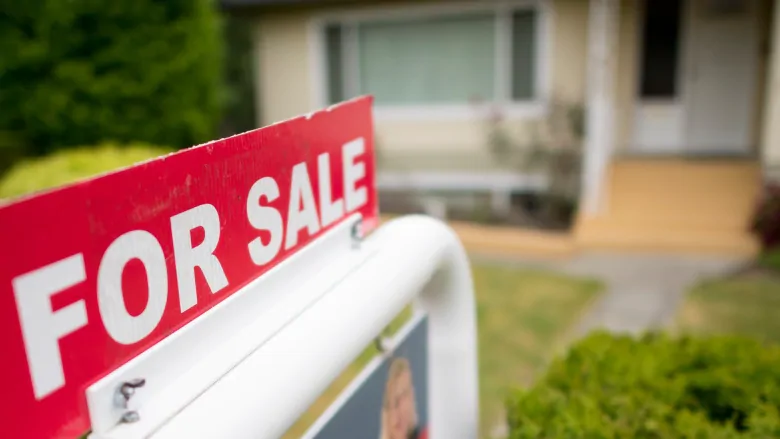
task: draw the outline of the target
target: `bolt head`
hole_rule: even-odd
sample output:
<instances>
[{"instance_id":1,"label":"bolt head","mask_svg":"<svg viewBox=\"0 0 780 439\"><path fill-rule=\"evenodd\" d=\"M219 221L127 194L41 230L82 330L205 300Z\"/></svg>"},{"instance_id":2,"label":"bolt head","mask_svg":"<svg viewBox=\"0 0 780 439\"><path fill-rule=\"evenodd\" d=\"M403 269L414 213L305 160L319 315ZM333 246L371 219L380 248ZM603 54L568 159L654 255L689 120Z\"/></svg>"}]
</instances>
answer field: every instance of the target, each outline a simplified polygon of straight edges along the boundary
<instances>
[{"instance_id":1,"label":"bolt head","mask_svg":"<svg viewBox=\"0 0 780 439\"><path fill-rule=\"evenodd\" d=\"M140 416L138 412L134 411L128 411L123 414L121 418L121 422L124 423L134 423L139 421L140 420Z\"/></svg>"}]
</instances>

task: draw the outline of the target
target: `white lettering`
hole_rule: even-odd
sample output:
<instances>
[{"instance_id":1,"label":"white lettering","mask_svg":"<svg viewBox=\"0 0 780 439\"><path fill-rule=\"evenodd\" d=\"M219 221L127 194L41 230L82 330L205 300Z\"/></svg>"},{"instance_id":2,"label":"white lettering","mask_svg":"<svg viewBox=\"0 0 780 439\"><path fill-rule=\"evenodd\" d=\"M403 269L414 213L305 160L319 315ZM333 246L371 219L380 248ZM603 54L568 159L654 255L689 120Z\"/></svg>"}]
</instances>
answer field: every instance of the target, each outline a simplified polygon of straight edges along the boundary
<instances>
[{"instance_id":1,"label":"white lettering","mask_svg":"<svg viewBox=\"0 0 780 439\"><path fill-rule=\"evenodd\" d=\"M356 188L356 182L365 176L365 164L362 162L356 162L355 158L364 153L365 149L364 139L362 137L346 143L342 148L342 154L344 186L344 196L347 212L351 212L365 205L367 201L367 191L365 187Z\"/></svg>"},{"instance_id":2,"label":"white lettering","mask_svg":"<svg viewBox=\"0 0 780 439\"><path fill-rule=\"evenodd\" d=\"M12 283L22 331L35 397L39 400L65 385L65 379L59 343L60 339L86 325L88 321L84 300L78 300L56 311L52 309L51 299L53 295L83 282L86 278L83 254L79 253L14 278Z\"/></svg>"},{"instance_id":3,"label":"white lettering","mask_svg":"<svg viewBox=\"0 0 780 439\"><path fill-rule=\"evenodd\" d=\"M112 242L106 251L100 263L97 280L97 294L99 310L104 326L111 337L120 344L136 343L151 333L160 321L164 312L167 300L168 284L165 256L157 239L147 231L135 230L122 235ZM128 314L123 297L122 282L122 274L127 263L133 259L139 259L145 268L148 292L148 300L145 308L137 317Z\"/></svg>"},{"instance_id":4,"label":"white lettering","mask_svg":"<svg viewBox=\"0 0 780 439\"><path fill-rule=\"evenodd\" d=\"M220 236L220 222L219 215L215 207L210 204L203 204L174 216L170 218L175 263L178 285L181 313L197 304L197 295L195 273L195 266L200 268L212 293L213 294L226 287L228 283L225 273L217 257L213 254L218 244ZM204 238L201 244L192 247L191 231L199 227L204 229Z\"/></svg>"},{"instance_id":5,"label":"white lettering","mask_svg":"<svg viewBox=\"0 0 780 439\"><path fill-rule=\"evenodd\" d=\"M329 153L323 153L318 156L318 172L319 192L320 210L321 226L326 227L341 218L344 213L344 203L342 199L332 200L332 191Z\"/></svg>"},{"instance_id":6,"label":"white lettering","mask_svg":"<svg viewBox=\"0 0 780 439\"><path fill-rule=\"evenodd\" d=\"M305 227L310 236L316 233L320 230L320 226L318 218L317 209L306 165L305 163L299 163L293 167L292 174L286 233L285 248L289 249L297 245L299 232Z\"/></svg>"},{"instance_id":7,"label":"white lettering","mask_svg":"<svg viewBox=\"0 0 780 439\"><path fill-rule=\"evenodd\" d=\"M275 207L259 205L260 198L265 197L269 203L274 201L280 196L278 185L272 177L264 177L255 182L250 189L247 201L247 216L250 223L256 230L267 230L270 234L270 239L267 245L264 245L259 237L251 241L247 246L253 263L259 266L266 264L275 258L281 247L283 235L283 220L281 214Z\"/></svg>"}]
</instances>

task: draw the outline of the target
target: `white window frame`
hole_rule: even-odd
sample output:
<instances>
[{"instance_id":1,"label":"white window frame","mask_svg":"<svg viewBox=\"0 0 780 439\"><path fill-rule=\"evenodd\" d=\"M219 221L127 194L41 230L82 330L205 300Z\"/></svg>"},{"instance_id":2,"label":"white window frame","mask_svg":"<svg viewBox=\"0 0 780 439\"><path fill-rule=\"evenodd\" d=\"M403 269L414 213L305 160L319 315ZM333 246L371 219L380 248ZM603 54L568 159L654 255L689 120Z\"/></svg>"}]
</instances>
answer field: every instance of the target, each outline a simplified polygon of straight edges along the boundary
<instances>
[{"instance_id":1,"label":"white window frame","mask_svg":"<svg viewBox=\"0 0 780 439\"><path fill-rule=\"evenodd\" d=\"M325 37L325 26L332 24L346 25L342 34L345 59L356 56L358 40L351 34L349 25L379 19L433 17L468 13L491 12L496 14L495 75L496 99L479 104L375 105L375 117L379 120L422 120L477 119L484 118L497 109L506 117L513 119L540 118L547 112L550 94L550 76L552 72L552 14L549 0L505 0L501 1L471 0L472 1L421 5L410 3L396 6L374 7L359 7L320 14L312 18L309 24L310 74L312 80L313 108L321 108L329 106L328 93L327 44ZM534 92L534 98L526 101L513 101L511 95L512 81L510 64L512 53L512 12L531 8L537 11ZM342 69L346 75L359 75L354 69Z\"/></svg>"}]
</instances>

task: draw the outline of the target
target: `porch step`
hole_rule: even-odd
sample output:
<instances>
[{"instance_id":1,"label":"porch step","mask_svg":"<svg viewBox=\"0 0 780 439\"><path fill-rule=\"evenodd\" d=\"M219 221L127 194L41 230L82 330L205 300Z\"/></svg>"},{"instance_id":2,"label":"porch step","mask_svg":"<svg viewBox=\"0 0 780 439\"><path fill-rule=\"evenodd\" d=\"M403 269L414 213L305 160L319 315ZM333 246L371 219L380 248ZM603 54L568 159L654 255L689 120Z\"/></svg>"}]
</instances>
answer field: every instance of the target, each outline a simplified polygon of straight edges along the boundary
<instances>
[{"instance_id":1,"label":"porch step","mask_svg":"<svg viewBox=\"0 0 780 439\"><path fill-rule=\"evenodd\" d=\"M757 254L760 247L758 241L748 232L737 230L722 230L702 228L682 227L656 227L639 224L618 223L607 221L589 221L585 220L580 222L576 235L577 246L581 248L599 250L627 250L651 252L700 253L727 254L737 256L751 257Z\"/></svg>"},{"instance_id":2,"label":"porch step","mask_svg":"<svg viewBox=\"0 0 780 439\"><path fill-rule=\"evenodd\" d=\"M578 219L576 234L578 246L585 248L656 251L709 252L726 253L744 256L754 255L758 250L758 243L748 231L760 187L761 176L759 166L751 161L735 160L709 160L653 159L616 159L607 171L605 184L606 210L599 216Z\"/></svg>"},{"instance_id":3,"label":"porch step","mask_svg":"<svg viewBox=\"0 0 780 439\"><path fill-rule=\"evenodd\" d=\"M618 161L609 171L606 191L610 218L622 222L635 222L652 223L665 227L702 227L743 230L749 225L760 186L761 177L759 167L752 163L735 161L637 160Z\"/></svg>"}]
</instances>

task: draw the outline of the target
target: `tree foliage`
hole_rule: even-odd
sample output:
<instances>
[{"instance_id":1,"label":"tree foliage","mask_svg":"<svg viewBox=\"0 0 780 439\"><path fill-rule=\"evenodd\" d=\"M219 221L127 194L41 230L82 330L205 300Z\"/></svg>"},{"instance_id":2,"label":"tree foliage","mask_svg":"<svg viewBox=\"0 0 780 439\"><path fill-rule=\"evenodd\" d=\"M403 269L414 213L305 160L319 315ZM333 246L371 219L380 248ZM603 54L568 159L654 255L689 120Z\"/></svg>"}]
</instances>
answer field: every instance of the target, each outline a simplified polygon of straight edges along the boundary
<instances>
[{"instance_id":1,"label":"tree foliage","mask_svg":"<svg viewBox=\"0 0 780 439\"><path fill-rule=\"evenodd\" d=\"M222 93L221 89L222 51L218 15L212 0L31 0L19 1L3 0L3 12L0 16L0 131L0 142L10 154L11 145L22 146L27 154L40 154L59 147L99 143L106 140L124 143L136 141L185 147L211 139L219 122Z\"/></svg>"}]
</instances>

